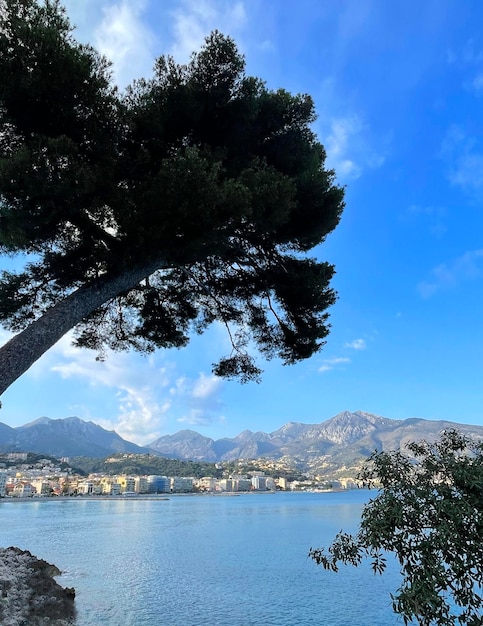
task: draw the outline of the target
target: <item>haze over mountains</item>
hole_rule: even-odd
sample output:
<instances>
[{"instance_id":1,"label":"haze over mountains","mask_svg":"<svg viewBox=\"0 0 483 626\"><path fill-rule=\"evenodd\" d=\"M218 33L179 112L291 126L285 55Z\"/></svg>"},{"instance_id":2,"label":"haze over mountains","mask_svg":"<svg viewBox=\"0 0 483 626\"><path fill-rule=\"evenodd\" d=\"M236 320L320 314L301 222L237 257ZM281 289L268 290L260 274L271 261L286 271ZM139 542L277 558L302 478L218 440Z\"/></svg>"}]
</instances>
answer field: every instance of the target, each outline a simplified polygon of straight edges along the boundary
<instances>
[{"instance_id":1,"label":"haze over mountains","mask_svg":"<svg viewBox=\"0 0 483 626\"><path fill-rule=\"evenodd\" d=\"M62 419L51 419L47 417L42 417L20 427L12 428L0 422L0 450L4 452L17 451L32 452L56 457L85 456L97 458L102 458L117 452L147 453L152 451L125 440L113 431L108 431L90 421L86 422L77 417L69 417Z\"/></svg>"},{"instance_id":2,"label":"haze over mountains","mask_svg":"<svg viewBox=\"0 0 483 626\"><path fill-rule=\"evenodd\" d=\"M92 422L87 422L75 417L51 420L45 416L15 429L0 422L0 451L27 451L58 457L84 456L102 458L121 452L141 454L150 453L177 459L215 462L265 458L283 461L302 470L310 470L325 474L334 474L356 467L375 450L393 450L401 448L410 441L434 440L443 429L455 428L466 435L483 440L483 427L444 421L435 421L420 419L393 420L361 411L351 412L345 411L319 424L288 423L272 433L244 431L235 437L215 440L190 430L182 430L173 435L165 435L144 448L127 441L113 431L108 431Z\"/></svg>"}]
</instances>

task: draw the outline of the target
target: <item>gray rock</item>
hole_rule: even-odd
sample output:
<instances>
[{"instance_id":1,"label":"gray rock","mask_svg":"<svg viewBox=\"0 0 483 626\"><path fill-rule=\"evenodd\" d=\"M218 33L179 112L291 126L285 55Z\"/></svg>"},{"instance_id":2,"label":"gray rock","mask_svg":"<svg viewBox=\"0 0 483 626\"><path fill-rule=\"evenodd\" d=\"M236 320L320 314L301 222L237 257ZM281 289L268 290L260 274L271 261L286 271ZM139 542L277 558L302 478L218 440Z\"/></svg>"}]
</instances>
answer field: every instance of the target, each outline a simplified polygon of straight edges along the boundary
<instances>
[{"instance_id":1,"label":"gray rock","mask_svg":"<svg viewBox=\"0 0 483 626\"><path fill-rule=\"evenodd\" d=\"M73 588L63 588L54 580L54 576L61 575L60 570L55 566L33 556L29 551L14 547L0 549L0 625L5 626L69 626L75 624L75 592Z\"/></svg>"}]
</instances>

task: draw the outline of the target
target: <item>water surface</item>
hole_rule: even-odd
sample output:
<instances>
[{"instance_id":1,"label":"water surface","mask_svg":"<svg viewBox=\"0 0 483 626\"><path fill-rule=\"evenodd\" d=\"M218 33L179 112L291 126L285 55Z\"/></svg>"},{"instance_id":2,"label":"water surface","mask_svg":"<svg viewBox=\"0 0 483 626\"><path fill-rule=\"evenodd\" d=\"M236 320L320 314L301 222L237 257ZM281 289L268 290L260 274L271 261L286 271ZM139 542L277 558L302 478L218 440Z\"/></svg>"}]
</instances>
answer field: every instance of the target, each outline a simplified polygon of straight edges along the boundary
<instances>
[{"instance_id":1,"label":"water surface","mask_svg":"<svg viewBox=\"0 0 483 626\"><path fill-rule=\"evenodd\" d=\"M153 499L98 500L94 498L66 498L0 502L0 546L15 545L57 565L64 572L59 583L76 588L77 626L301 626L395 626L403 623L392 613L389 593L397 589L399 576L395 567L383 576L374 576L368 565L357 569L345 567L337 574L326 572L306 557L309 547L327 546L338 530L355 531L362 505L369 497L368 491L356 491L336 493L300 493L244 494L237 496L171 496L169 500Z\"/></svg>"}]
</instances>

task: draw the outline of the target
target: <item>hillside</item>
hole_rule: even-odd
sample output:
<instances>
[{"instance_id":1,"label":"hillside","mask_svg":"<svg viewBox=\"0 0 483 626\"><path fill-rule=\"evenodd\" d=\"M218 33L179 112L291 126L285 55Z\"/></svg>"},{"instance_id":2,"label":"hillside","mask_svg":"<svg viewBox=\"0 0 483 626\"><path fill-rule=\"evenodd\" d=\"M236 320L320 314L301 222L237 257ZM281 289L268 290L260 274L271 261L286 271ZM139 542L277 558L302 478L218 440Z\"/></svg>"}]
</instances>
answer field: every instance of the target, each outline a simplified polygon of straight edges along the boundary
<instances>
[{"instance_id":1,"label":"hillside","mask_svg":"<svg viewBox=\"0 0 483 626\"><path fill-rule=\"evenodd\" d=\"M483 427L466 425L445 421L435 421L420 419L395 420L360 411L345 411L319 424L305 424L298 422L289 422L271 433L243 431L233 438L211 439L191 430L183 430L171 435L163 436L144 448L123 439L114 431L108 431L92 422L86 422L76 417L55 420L43 417L21 427L13 428L0 423L0 452L21 451L38 453L57 457L87 457L99 460L119 453L128 453L138 455L154 454L168 458L201 463L215 463L264 458L304 472L332 477L355 474L362 461L375 450L395 450L404 447L409 441L434 440L442 430L452 428L474 438L483 439Z\"/></svg>"},{"instance_id":2,"label":"hillside","mask_svg":"<svg viewBox=\"0 0 483 626\"><path fill-rule=\"evenodd\" d=\"M105 457L113 453L128 452L140 454L148 452L148 450L123 439L114 431L108 431L92 422L87 422L77 417L70 417L62 419L51 419L44 416L34 421L16 428L12 428L0 422L0 451L5 452L20 451L40 453L60 458L64 457L85 456L100 458Z\"/></svg>"},{"instance_id":3,"label":"hillside","mask_svg":"<svg viewBox=\"0 0 483 626\"><path fill-rule=\"evenodd\" d=\"M483 439L483 427L459 424L454 422L417 419L395 420L359 411L353 412L345 411L319 424L304 424L291 421L272 433L244 431L233 438L214 440L189 430L180 431L174 435L164 436L151 443L149 447L164 455L182 459L215 462L263 458L283 461L292 466L324 475L334 475L353 472L374 450L395 450L403 447L410 441L435 440L443 429L454 428L471 437Z\"/></svg>"}]
</instances>

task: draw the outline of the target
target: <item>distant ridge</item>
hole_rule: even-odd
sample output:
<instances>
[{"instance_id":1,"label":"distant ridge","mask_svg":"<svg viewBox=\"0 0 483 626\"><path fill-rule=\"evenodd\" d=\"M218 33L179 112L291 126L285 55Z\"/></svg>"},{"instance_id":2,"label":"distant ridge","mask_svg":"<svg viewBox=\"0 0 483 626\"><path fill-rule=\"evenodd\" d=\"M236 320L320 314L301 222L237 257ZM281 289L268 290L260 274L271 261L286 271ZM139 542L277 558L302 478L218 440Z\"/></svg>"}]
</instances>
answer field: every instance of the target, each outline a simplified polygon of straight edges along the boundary
<instances>
[{"instance_id":1,"label":"distant ridge","mask_svg":"<svg viewBox=\"0 0 483 626\"><path fill-rule=\"evenodd\" d=\"M152 453L162 456L184 460L215 462L257 459L263 458L283 462L301 470L328 476L351 475L374 450L394 450L402 448L409 442L424 439L431 441L437 438L442 430L454 428L467 435L477 439L483 439L483 426L466 425L448 421L435 421L416 418L401 420L391 419L361 411L344 411L329 419L317 424L305 424L298 422L289 422L271 433L243 431L235 437L214 440L191 430L182 430L172 435L165 435L143 448L122 438L114 431L108 431L93 423L84 421L77 417L54 419L42 417L15 429L0 423L0 450L33 452L58 457L82 456L102 458L121 452L140 454Z\"/></svg>"},{"instance_id":2,"label":"distant ridge","mask_svg":"<svg viewBox=\"0 0 483 626\"><path fill-rule=\"evenodd\" d=\"M83 456L102 458L118 452L144 453L153 451L122 439L115 431L108 431L90 421L86 422L77 417L69 417L61 419L51 419L47 417L42 417L17 428L12 428L0 422L0 450L6 452L17 451L34 452L59 458L64 457Z\"/></svg>"},{"instance_id":3,"label":"distant ridge","mask_svg":"<svg viewBox=\"0 0 483 626\"><path fill-rule=\"evenodd\" d=\"M483 427L463 424L447 421L436 421L414 418L403 420L390 419L361 411L345 411L319 424L305 424L291 421L272 433L244 431L235 437L214 440L190 430L182 430L173 435L166 435L148 445L162 455L182 459L215 462L264 458L285 461L301 469L315 471L321 474L336 474L356 467L375 450L398 450L409 442L424 439L431 441L436 439L442 430L454 428L467 435L479 439L483 439Z\"/></svg>"}]
</instances>

